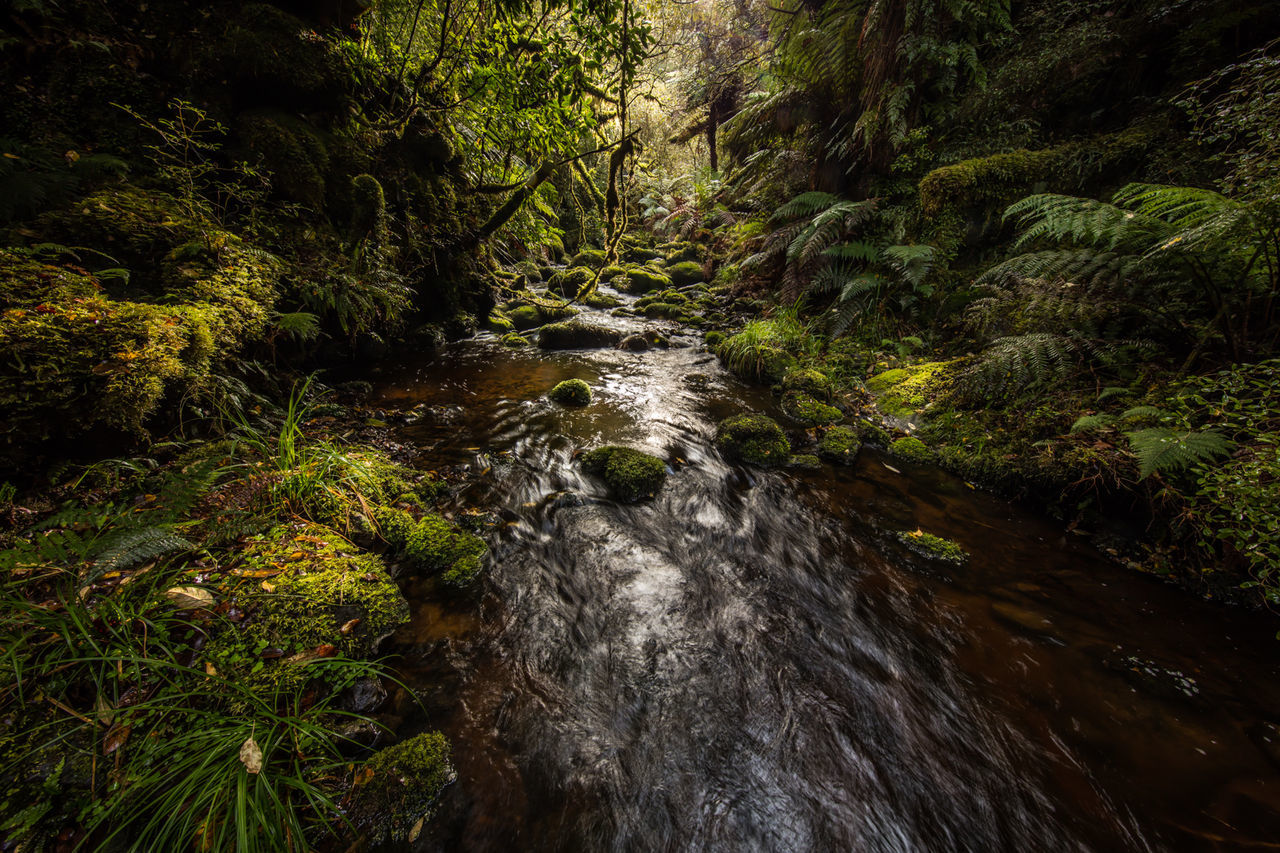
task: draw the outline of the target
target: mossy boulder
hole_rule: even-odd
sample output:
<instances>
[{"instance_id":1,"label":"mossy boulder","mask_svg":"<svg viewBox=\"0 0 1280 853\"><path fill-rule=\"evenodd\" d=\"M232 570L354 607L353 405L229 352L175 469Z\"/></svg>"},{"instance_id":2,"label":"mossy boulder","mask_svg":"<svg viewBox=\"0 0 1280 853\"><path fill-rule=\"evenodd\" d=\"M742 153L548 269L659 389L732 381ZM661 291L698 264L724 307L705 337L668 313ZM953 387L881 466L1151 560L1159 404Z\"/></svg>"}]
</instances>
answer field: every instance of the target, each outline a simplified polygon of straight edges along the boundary
<instances>
[{"instance_id":1,"label":"mossy boulder","mask_svg":"<svg viewBox=\"0 0 1280 853\"><path fill-rule=\"evenodd\" d=\"M585 470L602 478L614 496L624 502L631 503L655 495L666 480L666 464L659 458L630 448L614 446L606 446L589 451L581 460Z\"/></svg>"},{"instance_id":2,"label":"mossy boulder","mask_svg":"<svg viewBox=\"0 0 1280 853\"><path fill-rule=\"evenodd\" d=\"M517 273L524 276L528 282L539 282L544 280L541 269L537 264L532 261L527 260L516 263L514 269Z\"/></svg>"},{"instance_id":3,"label":"mossy boulder","mask_svg":"<svg viewBox=\"0 0 1280 853\"><path fill-rule=\"evenodd\" d=\"M500 335L515 331L515 326L511 319L499 309L493 309L483 323L483 327L487 330Z\"/></svg>"},{"instance_id":4,"label":"mossy boulder","mask_svg":"<svg viewBox=\"0 0 1280 853\"><path fill-rule=\"evenodd\" d=\"M641 352L649 350L651 347L650 341L642 334L630 334L617 344L617 349L634 352Z\"/></svg>"},{"instance_id":5,"label":"mossy boulder","mask_svg":"<svg viewBox=\"0 0 1280 853\"><path fill-rule=\"evenodd\" d=\"M457 778L450 760L450 743L440 732L428 732L383 749L372 756L356 774L348 813L353 825L375 845L391 842L401 846L407 844L416 826L430 818L441 791Z\"/></svg>"},{"instance_id":6,"label":"mossy boulder","mask_svg":"<svg viewBox=\"0 0 1280 853\"><path fill-rule=\"evenodd\" d=\"M716 437L717 446L730 458L762 466L784 465L790 457L790 443L777 423L770 418L760 415L743 414L728 418L718 425Z\"/></svg>"},{"instance_id":7,"label":"mossy boulder","mask_svg":"<svg viewBox=\"0 0 1280 853\"><path fill-rule=\"evenodd\" d=\"M595 290L587 294L581 301L581 303L591 308L604 309L614 308L622 305L622 301L615 296Z\"/></svg>"},{"instance_id":8,"label":"mossy boulder","mask_svg":"<svg viewBox=\"0 0 1280 853\"><path fill-rule=\"evenodd\" d=\"M841 419L842 415L840 410L832 406L825 404L806 393L798 391L788 391L783 394L782 405L784 413L792 419L807 426L819 426L833 423Z\"/></svg>"},{"instance_id":9,"label":"mossy boulder","mask_svg":"<svg viewBox=\"0 0 1280 853\"><path fill-rule=\"evenodd\" d=\"M912 551L922 557L959 566L967 562L969 555L962 547L953 541L917 529L913 531L901 531L895 537Z\"/></svg>"},{"instance_id":10,"label":"mossy boulder","mask_svg":"<svg viewBox=\"0 0 1280 853\"><path fill-rule=\"evenodd\" d=\"M643 315L649 319L670 319L672 320L680 318L684 312L683 306L668 303L658 302L646 305L643 309Z\"/></svg>"},{"instance_id":11,"label":"mossy boulder","mask_svg":"<svg viewBox=\"0 0 1280 853\"><path fill-rule=\"evenodd\" d=\"M704 343L708 349L714 351L726 338L725 334L720 331L710 331L705 334L704 339Z\"/></svg>"},{"instance_id":12,"label":"mossy boulder","mask_svg":"<svg viewBox=\"0 0 1280 853\"><path fill-rule=\"evenodd\" d=\"M555 275L549 280L548 285L550 291L568 298L573 298L586 286L596 278L596 274L592 269L582 266L576 266Z\"/></svg>"},{"instance_id":13,"label":"mossy boulder","mask_svg":"<svg viewBox=\"0 0 1280 853\"><path fill-rule=\"evenodd\" d=\"M836 426L826 430L818 444L818 455L825 459L835 462L850 464L854 461L861 447L861 443L856 431L848 427Z\"/></svg>"},{"instance_id":14,"label":"mossy boulder","mask_svg":"<svg viewBox=\"0 0 1280 853\"><path fill-rule=\"evenodd\" d=\"M665 264L669 267L683 263L695 262L700 264L703 254L703 250L698 244L689 242L674 244L666 244L669 248L663 257Z\"/></svg>"},{"instance_id":15,"label":"mossy boulder","mask_svg":"<svg viewBox=\"0 0 1280 853\"><path fill-rule=\"evenodd\" d=\"M767 344L755 342L741 333L730 336L717 348L717 355L728 370L743 379L770 384L778 383L795 367L796 358L784 349Z\"/></svg>"},{"instance_id":16,"label":"mossy boulder","mask_svg":"<svg viewBox=\"0 0 1280 853\"><path fill-rule=\"evenodd\" d=\"M518 348L532 346L532 343L526 338L516 333L512 332L503 335L500 341L504 347L513 348Z\"/></svg>"},{"instance_id":17,"label":"mossy boulder","mask_svg":"<svg viewBox=\"0 0 1280 853\"><path fill-rule=\"evenodd\" d=\"M809 454L798 454L790 457L787 463L788 467L810 470L818 469L822 467L821 461L817 455Z\"/></svg>"},{"instance_id":18,"label":"mossy boulder","mask_svg":"<svg viewBox=\"0 0 1280 853\"><path fill-rule=\"evenodd\" d=\"M552 388L547 396L553 401L568 406L584 406L589 405L592 399L592 391L590 386L583 380L575 378L562 381Z\"/></svg>"},{"instance_id":19,"label":"mossy boulder","mask_svg":"<svg viewBox=\"0 0 1280 853\"><path fill-rule=\"evenodd\" d=\"M584 349L616 346L624 337L624 333L616 329L584 322L577 319L543 326L539 332L538 343L539 347L547 350Z\"/></svg>"},{"instance_id":20,"label":"mossy boulder","mask_svg":"<svg viewBox=\"0 0 1280 853\"><path fill-rule=\"evenodd\" d=\"M633 267L626 272L627 279L625 291L634 294L642 294L657 290L663 290L672 287L672 280L666 275L655 270L643 267Z\"/></svg>"},{"instance_id":21,"label":"mossy boulder","mask_svg":"<svg viewBox=\"0 0 1280 853\"><path fill-rule=\"evenodd\" d=\"M255 579L268 574L261 588L269 593L250 595L244 634L251 644L280 649L287 654L308 652L328 644L351 657L368 656L379 641L409 619L409 606L378 556L359 552L339 533L327 527L302 522L277 526L265 533L249 538L239 551L229 576ZM257 588L260 582L253 580L250 585Z\"/></svg>"},{"instance_id":22,"label":"mossy boulder","mask_svg":"<svg viewBox=\"0 0 1280 853\"><path fill-rule=\"evenodd\" d=\"M703 280L702 266L694 261L686 261L667 266L665 272L673 284L678 287L695 283Z\"/></svg>"},{"instance_id":23,"label":"mossy boulder","mask_svg":"<svg viewBox=\"0 0 1280 853\"><path fill-rule=\"evenodd\" d=\"M927 362L886 371L867 380L866 388L875 398L877 407L883 414L900 419L908 419L942 398L949 390L965 358L946 361Z\"/></svg>"},{"instance_id":24,"label":"mossy boulder","mask_svg":"<svg viewBox=\"0 0 1280 853\"><path fill-rule=\"evenodd\" d=\"M582 250L572 257L570 264L571 267L586 267L593 271L598 270L604 267L606 262L606 254L603 250L587 248Z\"/></svg>"},{"instance_id":25,"label":"mossy boulder","mask_svg":"<svg viewBox=\"0 0 1280 853\"><path fill-rule=\"evenodd\" d=\"M783 378L782 385L784 392L799 392L825 402L830 401L832 390L832 382L823 372L810 368L801 368L789 371Z\"/></svg>"},{"instance_id":26,"label":"mossy boulder","mask_svg":"<svg viewBox=\"0 0 1280 853\"><path fill-rule=\"evenodd\" d=\"M535 305L521 305L506 313L506 317L516 331L526 331L538 327L544 323L543 316Z\"/></svg>"},{"instance_id":27,"label":"mossy boulder","mask_svg":"<svg viewBox=\"0 0 1280 853\"><path fill-rule=\"evenodd\" d=\"M900 438L892 442L889 448L890 452L899 457L918 463L928 463L933 461L934 456L929 447L921 440L913 436Z\"/></svg>"},{"instance_id":28,"label":"mossy boulder","mask_svg":"<svg viewBox=\"0 0 1280 853\"><path fill-rule=\"evenodd\" d=\"M417 518L404 510L384 508L375 511L375 518L383 537L388 543L401 549L406 557L420 567L430 571L439 571L445 584L456 587L466 587L477 577L482 567L482 559L488 548L482 539L460 528L438 515L428 512Z\"/></svg>"}]
</instances>

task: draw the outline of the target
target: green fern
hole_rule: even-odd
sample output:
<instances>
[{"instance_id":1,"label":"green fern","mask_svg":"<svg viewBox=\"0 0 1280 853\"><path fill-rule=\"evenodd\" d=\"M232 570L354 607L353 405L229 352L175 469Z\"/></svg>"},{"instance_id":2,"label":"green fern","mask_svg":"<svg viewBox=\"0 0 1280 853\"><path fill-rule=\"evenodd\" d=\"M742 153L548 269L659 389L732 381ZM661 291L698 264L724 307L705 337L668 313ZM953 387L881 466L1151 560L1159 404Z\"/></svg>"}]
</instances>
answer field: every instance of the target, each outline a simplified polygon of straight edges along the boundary
<instances>
[{"instance_id":1,"label":"green fern","mask_svg":"<svg viewBox=\"0 0 1280 853\"><path fill-rule=\"evenodd\" d=\"M125 529L107 539L92 564L89 580L93 580L107 572L127 570L169 553L191 550L194 546L188 541L163 527L155 526L146 526L141 528Z\"/></svg>"},{"instance_id":2,"label":"green fern","mask_svg":"<svg viewBox=\"0 0 1280 853\"><path fill-rule=\"evenodd\" d=\"M1226 455L1232 450L1233 443L1220 433L1213 430L1189 431L1177 431L1161 428L1149 428L1126 434L1139 461L1140 477L1144 479L1154 474L1175 473L1185 470L1198 463L1211 460Z\"/></svg>"}]
</instances>

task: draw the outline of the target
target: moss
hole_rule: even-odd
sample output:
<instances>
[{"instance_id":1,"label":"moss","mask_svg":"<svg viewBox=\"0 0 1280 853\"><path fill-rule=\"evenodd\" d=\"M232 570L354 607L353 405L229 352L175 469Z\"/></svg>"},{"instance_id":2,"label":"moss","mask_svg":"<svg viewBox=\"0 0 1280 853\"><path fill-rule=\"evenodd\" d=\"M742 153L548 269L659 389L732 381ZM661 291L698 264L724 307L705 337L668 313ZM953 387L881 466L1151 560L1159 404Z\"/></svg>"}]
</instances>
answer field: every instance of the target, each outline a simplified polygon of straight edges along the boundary
<instances>
[{"instance_id":1,"label":"moss","mask_svg":"<svg viewBox=\"0 0 1280 853\"><path fill-rule=\"evenodd\" d=\"M725 339L717 350L717 355L729 371L746 380L772 384L780 382L795 366L796 358L788 352L780 348L751 341L747 335L740 333Z\"/></svg>"},{"instance_id":2,"label":"moss","mask_svg":"<svg viewBox=\"0 0 1280 853\"><path fill-rule=\"evenodd\" d=\"M595 272L591 269L581 266L576 266L553 276L548 283L549 289L553 292L571 298L576 296L582 289L596 278Z\"/></svg>"},{"instance_id":3,"label":"moss","mask_svg":"<svg viewBox=\"0 0 1280 853\"><path fill-rule=\"evenodd\" d=\"M717 446L730 457L756 465L767 466L785 464L790 454L790 443L777 423L765 416L744 414L731 417L718 424L716 439Z\"/></svg>"},{"instance_id":4,"label":"moss","mask_svg":"<svg viewBox=\"0 0 1280 853\"><path fill-rule=\"evenodd\" d=\"M821 468L822 464L818 456L810 454L800 454L791 456L787 463L788 467L810 470Z\"/></svg>"},{"instance_id":5,"label":"moss","mask_svg":"<svg viewBox=\"0 0 1280 853\"><path fill-rule=\"evenodd\" d=\"M347 237L348 245L353 247L370 238L378 239L380 230L384 228L384 221L386 214L386 204L383 188L376 178L369 174L360 174L351 178L351 217Z\"/></svg>"},{"instance_id":6,"label":"moss","mask_svg":"<svg viewBox=\"0 0 1280 853\"><path fill-rule=\"evenodd\" d=\"M921 440L915 437L904 437L893 441L889 448L890 452L897 456L919 463L928 463L933 461L933 453Z\"/></svg>"},{"instance_id":7,"label":"moss","mask_svg":"<svg viewBox=\"0 0 1280 853\"><path fill-rule=\"evenodd\" d=\"M725 339L724 333L719 331L709 331L704 337L704 342L708 349L715 350Z\"/></svg>"},{"instance_id":8,"label":"moss","mask_svg":"<svg viewBox=\"0 0 1280 853\"><path fill-rule=\"evenodd\" d=\"M469 585L478 575L482 567L482 559L488 548L483 540L433 513L426 513L417 520L403 510L383 509L374 512L383 536L387 542L402 549L404 554L417 565L429 571L441 571L444 582L452 586L461 587Z\"/></svg>"},{"instance_id":9,"label":"moss","mask_svg":"<svg viewBox=\"0 0 1280 853\"><path fill-rule=\"evenodd\" d=\"M782 407L787 416L803 424L810 426L818 426L832 423L841 419L842 414L839 409L821 402L805 393L798 391L788 391L783 396Z\"/></svg>"},{"instance_id":10,"label":"moss","mask_svg":"<svg viewBox=\"0 0 1280 853\"><path fill-rule=\"evenodd\" d=\"M603 479L613 495L623 502L632 503L654 495L662 486L667 476L665 463L657 457L629 448L614 446L606 446L591 451L584 456L582 462L585 469Z\"/></svg>"},{"instance_id":11,"label":"moss","mask_svg":"<svg viewBox=\"0 0 1280 853\"><path fill-rule=\"evenodd\" d=\"M562 381L552 388L548 395L552 401L569 406L585 406L591 403L592 397L592 391L590 387L584 380L574 378Z\"/></svg>"},{"instance_id":12,"label":"moss","mask_svg":"<svg viewBox=\"0 0 1280 853\"><path fill-rule=\"evenodd\" d=\"M493 309L483 323L483 327L489 331L501 335L515 331L515 327L511 319L499 309Z\"/></svg>"},{"instance_id":13,"label":"moss","mask_svg":"<svg viewBox=\"0 0 1280 853\"><path fill-rule=\"evenodd\" d=\"M532 261L526 260L517 263L514 268L516 272L525 277L528 282L539 282L544 280L541 269L537 264Z\"/></svg>"},{"instance_id":14,"label":"moss","mask_svg":"<svg viewBox=\"0 0 1280 853\"><path fill-rule=\"evenodd\" d=\"M619 276L625 276L627 272L627 268L623 266L613 265L602 267L599 277L601 281L610 281Z\"/></svg>"},{"instance_id":15,"label":"moss","mask_svg":"<svg viewBox=\"0 0 1280 853\"><path fill-rule=\"evenodd\" d=\"M622 304L621 300L612 295L597 291L593 291L582 299L582 304L592 308L603 309L615 308Z\"/></svg>"},{"instance_id":16,"label":"moss","mask_svg":"<svg viewBox=\"0 0 1280 853\"><path fill-rule=\"evenodd\" d=\"M668 267L683 263L700 262L702 255L702 249L698 244L690 242L675 244L667 244L673 246L663 257L665 263Z\"/></svg>"},{"instance_id":17,"label":"moss","mask_svg":"<svg viewBox=\"0 0 1280 853\"><path fill-rule=\"evenodd\" d=\"M957 543L917 529L913 531L902 531L897 534L897 539L918 555L931 559L962 566L968 560L969 556Z\"/></svg>"},{"instance_id":18,"label":"moss","mask_svg":"<svg viewBox=\"0 0 1280 853\"><path fill-rule=\"evenodd\" d=\"M606 254L603 250L593 249L584 249L572 257L569 266L574 267L586 267L593 271L598 270L605 266L606 258Z\"/></svg>"},{"instance_id":19,"label":"moss","mask_svg":"<svg viewBox=\"0 0 1280 853\"><path fill-rule=\"evenodd\" d=\"M115 295L82 269L51 266L18 251L0 250L0 403L6 412L3 432L9 445L23 445L55 433L73 435L98 424L139 432L167 392L194 388L238 350L264 335L281 267L276 259L205 223L189 221L171 196L119 187L90 196L68 210L44 217L38 225L45 234L121 256L133 273L127 285L112 282Z\"/></svg>"},{"instance_id":20,"label":"moss","mask_svg":"<svg viewBox=\"0 0 1280 853\"><path fill-rule=\"evenodd\" d=\"M641 294L656 290L661 290L671 287L673 281L663 273L643 267L633 267L626 272L627 278L626 292Z\"/></svg>"},{"instance_id":21,"label":"moss","mask_svg":"<svg viewBox=\"0 0 1280 853\"><path fill-rule=\"evenodd\" d=\"M889 416L906 419L927 408L945 395L965 358L946 361L927 362L891 370L878 374L867 381L866 388L876 399L876 405L881 412Z\"/></svg>"},{"instance_id":22,"label":"moss","mask_svg":"<svg viewBox=\"0 0 1280 853\"><path fill-rule=\"evenodd\" d=\"M682 316L684 309L680 306L667 303L658 302L649 304L643 308L643 313L646 318L653 319L677 319Z\"/></svg>"},{"instance_id":23,"label":"moss","mask_svg":"<svg viewBox=\"0 0 1280 853\"><path fill-rule=\"evenodd\" d=\"M782 384L783 390L802 393L823 401L830 401L832 389L832 382L825 374L817 370L809 368L791 370L783 377Z\"/></svg>"},{"instance_id":24,"label":"moss","mask_svg":"<svg viewBox=\"0 0 1280 853\"><path fill-rule=\"evenodd\" d=\"M820 440L818 447L818 454L824 458L835 462L852 463L855 459L861 447L861 443L855 430L847 427L838 426L827 429Z\"/></svg>"},{"instance_id":25,"label":"moss","mask_svg":"<svg viewBox=\"0 0 1280 853\"><path fill-rule=\"evenodd\" d=\"M512 332L502 336L501 343L504 347L513 348L532 346L532 343L526 338L516 333Z\"/></svg>"},{"instance_id":26,"label":"moss","mask_svg":"<svg viewBox=\"0 0 1280 853\"><path fill-rule=\"evenodd\" d=\"M543 316L536 306L530 305L522 305L510 311L507 315L508 320L516 330L521 331L529 330L543 324Z\"/></svg>"},{"instance_id":27,"label":"moss","mask_svg":"<svg viewBox=\"0 0 1280 853\"><path fill-rule=\"evenodd\" d=\"M621 331L609 327L590 324L575 319L564 322L549 324L542 327L539 333L538 344L541 349L571 349L605 347L613 347L625 336Z\"/></svg>"},{"instance_id":28,"label":"moss","mask_svg":"<svg viewBox=\"0 0 1280 853\"><path fill-rule=\"evenodd\" d=\"M666 274L674 285L681 286L695 283L703 280L702 266L694 261L685 261L669 266L665 269Z\"/></svg>"},{"instance_id":29,"label":"moss","mask_svg":"<svg viewBox=\"0 0 1280 853\"><path fill-rule=\"evenodd\" d=\"M249 578L248 617L243 630L245 639L262 647L274 647L290 652L303 652L331 644L350 657L369 655L377 641L408 620L409 607L378 556L360 552L335 530L307 522L279 526L246 541L229 576ZM255 578L270 572L278 572L262 585Z\"/></svg>"},{"instance_id":30,"label":"moss","mask_svg":"<svg viewBox=\"0 0 1280 853\"><path fill-rule=\"evenodd\" d=\"M370 758L356 775L356 781L351 793L349 814L353 824L375 845L390 842L402 845L407 843L416 824L430 817L442 790L456 779L456 773L450 761L450 743L440 732L428 732L383 749Z\"/></svg>"}]
</instances>

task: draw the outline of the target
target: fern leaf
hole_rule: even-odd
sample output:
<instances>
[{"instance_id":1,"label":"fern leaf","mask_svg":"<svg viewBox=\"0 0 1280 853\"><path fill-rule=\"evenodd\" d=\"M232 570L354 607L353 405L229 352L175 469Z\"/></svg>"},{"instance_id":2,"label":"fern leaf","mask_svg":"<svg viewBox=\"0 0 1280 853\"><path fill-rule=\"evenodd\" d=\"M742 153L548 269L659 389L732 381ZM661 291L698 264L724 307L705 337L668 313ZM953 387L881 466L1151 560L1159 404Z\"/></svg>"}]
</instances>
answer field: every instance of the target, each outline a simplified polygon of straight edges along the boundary
<instances>
[{"instance_id":1,"label":"fern leaf","mask_svg":"<svg viewBox=\"0 0 1280 853\"><path fill-rule=\"evenodd\" d=\"M94 561L91 574L95 577L109 571L118 571L131 568L168 553L189 550L194 547L190 542L161 527L148 526L135 529L128 529L110 537L102 550Z\"/></svg>"},{"instance_id":2,"label":"fern leaf","mask_svg":"<svg viewBox=\"0 0 1280 853\"><path fill-rule=\"evenodd\" d=\"M1138 457L1141 478L1145 479L1155 473L1166 473L1182 471L1198 463L1228 454L1233 446L1232 442L1221 434L1213 430L1193 431L1176 431L1160 428L1150 428L1126 434L1130 442L1132 450Z\"/></svg>"},{"instance_id":3,"label":"fern leaf","mask_svg":"<svg viewBox=\"0 0 1280 853\"><path fill-rule=\"evenodd\" d=\"M1071 434L1108 427L1114 424L1115 417L1106 413L1099 413L1091 415L1086 415L1079 418L1072 424L1069 431Z\"/></svg>"}]
</instances>

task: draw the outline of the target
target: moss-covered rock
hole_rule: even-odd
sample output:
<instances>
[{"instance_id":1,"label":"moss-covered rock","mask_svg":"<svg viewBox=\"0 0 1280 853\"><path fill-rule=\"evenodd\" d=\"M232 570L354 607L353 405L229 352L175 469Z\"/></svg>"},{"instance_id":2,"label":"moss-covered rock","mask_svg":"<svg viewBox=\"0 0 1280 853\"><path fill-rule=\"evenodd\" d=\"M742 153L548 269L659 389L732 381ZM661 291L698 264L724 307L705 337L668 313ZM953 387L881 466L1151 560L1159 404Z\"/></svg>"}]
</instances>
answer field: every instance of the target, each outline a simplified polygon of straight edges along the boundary
<instances>
[{"instance_id":1,"label":"moss-covered rock","mask_svg":"<svg viewBox=\"0 0 1280 853\"><path fill-rule=\"evenodd\" d=\"M686 261L667 266L665 272L675 286L682 286L692 284L703 280L702 265L692 261Z\"/></svg>"},{"instance_id":2,"label":"moss-covered rock","mask_svg":"<svg viewBox=\"0 0 1280 853\"><path fill-rule=\"evenodd\" d=\"M964 358L945 361L927 362L891 370L878 374L867 381L866 388L875 397L877 407L883 414L900 419L908 419L943 397L949 389Z\"/></svg>"},{"instance_id":3,"label":"moss-covered rock","mask_svg":"<svg viewBox=\"0 0 1280 853\"><path fill-rule=\"evenodd\" d=\"M535 305L521 305L508 312L506 316L516 331L526 331L542 325L544 321L541 313Z\"/></svg>"},{"instance_id":4,"label":"moss-covered rock","mask_svg":"<svg viewBox=\"0 0 1280 853\"><path fill-rule=\"evenodd\" d=\"M433 513L426 513L416 520L410 513L397 509L380 509L375 511L375 518L386 542L402 549L404 554L417 565L429 571L441 571L443 582L456 587L466 587L477 577L482 567L482 559L488 548L483 540Z\"/></svg>"},{"instance_id":5,"label":"moss-covered rock","mask_svg":"<svg viewBox=\"0 0 1280 853\"><path fill-rule=\"evenodd\" d=\"M833 423L841 419L842 415L839 409L821 402L808 394L800 391L788 391L783 394L782 407L787 416L807 426L819 426Z\"/></svg>"},{"instance_id":6,"label":"moss-covered rock","mask_svg":"<svg viewBox=\"0 0 1280 853\"><path fill-rule=\"evenodd\" d=\"M905 459L922 464L932 462L934 457L932 452L924 442L914 436L910 436L894 440L889 448L890 452Z\"/></svg>"},{"instance_id":7,"label":"moss-covered rock","mask_svg":"<svg viewBox=\"0 0 1280 853\"><path fill-rule=\"evenodd\" d=\"M591 451L583 457L582 462L585 470L602 478L614 496L623 502L634 502L654 495L662 486L666 478L666 464L657 457L630 448L614 446L605 446Z\"/></svg>"},{"instance_id":8,"label":"moss-covered rock","mask_svg":"<svg viewBox=\"0 0 1280 853\"><path fill-rule=\"evenodd\" d=\"M958 544L950 540L917 529L913 531L902 531L897 534L897 539L915 553L926 558L963 566L970 556Z\"/></svg>"},{"instance_id":9,"label":"moss-covered rock","mask_svg":"<svg viewBox=\"0 0 1280 853\"><path fill-rule=\"evenodd\" d=\"M657 290L663 290L672 287L672 280L666 275L658 271L643 267L633 267L626 272L627 279L625 291L634 294L642 294Z\"/></svg>"},{"instance_id":10,"label":"moss-covered rock","mask_svg":"<svg viewBox=\"0 0 1280 853\"><path fill-rule=\"evenodd\" d=\"M787 467L797 468L805 470L814 470L822 467L821 461L817 455L809 454L798 454L790 457L787 463Z\"/></svg>"},{"instance_id":11,"label":"moss-covered rock","mask_svg":"<svg viewBox=\"0 0 1280 853\"><path fill-rule=\"evenodd\" d=\"M512 321L505 313L498 309L494 309L484 321L483 326L488 331L501 335L515 331L515 327Z\"/></svg>"},{"instance_id":12,"label":"moss-covered rock","mask_svg":"<svg viewBox=\"0 0 1280 853\"><path fill-rule=\"evenodd\" d=\"M548 286L551 292L558 294L567 298L574 298L582 289L596 278L596 274L592 269L582 266L576 266L556 274L548 281Z\"/></svg>"},{"instance_id":13,"label":"moss-covered rock","mask_svg":"<svg viewBox=\"0 0 1280 853\"><path fill-rule=\"evenodd\" d=\"M599 270L605 266L606 260L606 254L603 250L587 248L582 250L572 257L570 264L571 267L585 267L592 271Z\"/></svg>"},{"instance_id":14,"label":"moss-covered rock","mask_svg":"<svg viewBox=\"0 0 1280 853\"><path fill-rule=\"evenodd\" d=\"M505 347L512 348L516 348L532 346L532 343L526 338L514 332L503 335L499 342Z\"/></svg>"},{"instance_id":15,"label":"moss-covered rock","mask_svg":"<svg viewBox=\"0 0 1280 853\"><path fill-rule=\"evenodd\" d=\"M591 308L604 309L615 308L622 305L622 301L615 296L598 291L592 291L581 300L581 303Z\"/></svg>"},{"instance_id":16,"label":"moss-covered rock","mask_svg":"<svg viewBox=\"0 0 1280 853\"><path fill-rule=\"evenodd\" d=\"M539 333L538 344L540 348L550 350L594 348L616 346L625 335L616 329L575 320L551 324L542 327Z\"/></svg>"},{"instance_id":17,"label":"moss-covered rock","mask_svg":"<svg viewBox=\"0 0 1280 853\"><path fill-rule=\"evenodd\" d=\"M552 388L548 395L552 401L569 406L584 406L589 405L592 399L592 389L584 380L574 378L562 381Z\"/></svg>"},{"instance_id":18,"label":"moss-covered rock","mask_svg":"<svg viewBox=\"0 0 1280 853\"><path fill-rule=\"evenodd\" d=\"M790 456L790 443L777 423L766 416L744 414L731 417L721 422L717 429L716 442L721 451L732 458L762 466L772 466L785 464Z\"/></svg>"},{"instance_id":19,"label":"moss-covered rock","mask_svg":"<svg viewBox=\"0 0 1280 853\"><path fill-rule=\"evenodd\" d=\"M666 245L667 251L663 256L665 264L669 267L683 263L694 262L701 263L703 251L698 244L691 242L675 243Z\"/></svg>"},{"instance_id":20,"label":"moss-covered rock","mask_svg":"<svg viewBox=\"0 0 1280 853\"><path fill-rule=\"evenodd\" d=\"M704 342L707 348L713 351L725 340L725 334L720 331L710 331L705 334L704 338Z\"/></svg>"},{"instance_id":21,"label":"moss-covered rock","mask_svg":"<svg viewBox=\"0 0 1280 853\"><path fill-rule=\"evenodd\" d=\"M724 365L729 371L746 380L771 384L779 383L787 373L793 369L796 363L795 357L787 351L775 346L749 341L746 336L740 333L729 337L718 347L717 354Z\"/></svg>"},{"instance_id":22,"label":"moss-covered rock","mask_svg":"<svg viewBox=\"0 0 1280 853\"><path fill-rule=\"evenodd\" d=\"M856 431L848 427L836 426L826 430L819 442L818 453L821 457L836 462L851 464L855 459L860 449L861 444Z\"/></svg>"},{"instance_id":23,"label":"moss-covered rock","mask_svg":"<svg viewBox=\"0 0 1280 853\"><path fill-rule=\"evenodd\" d=\"M646 305L643 309L643 314L646 318L653 319L678 319L683 315L684 310L681 306L662 302L657 302Z\"/></svg>"},{"instance_id":24,"label":"moss-covered rock","mask_svg":"<svg viewBox=\"0 0 1280 853\"><path fill-rule=\"evenodd\" d=\"M350 799L349 815L354 826L375 845L390 842L400 845L407 844L415 826L430 818L441 791L457 778L450 760L450 744L443 734L430 731L381 750L371 757L356 775Z\"/></svg>"},{"instance_id":25,"label":"moss-covered rock","mask_svg":"<svg viewBox=\"0 0 1280 853\"><path fill-rule=\"evenodd\" d=\"M351 657L367 656L378 641L409 619L409 606L378 556L359 552L337 531L310 523L283 524L246 541L229 573L232 578L244 578L249 590L248 613L243 631L250 644L281 649L287 653L302 653L330 644Z\"/></svg>"},{"instance_id":26,"label":"moss-covered rock","mask_svg":"<svg viewBox=\"0 0 1280 853\"><path fill-rule=\"evenodd\" d=\"M825 402L829 401L832 393L832 382L823 372L810 368L801 368L789 371L783 378L782 387L784 391L799 392Z\"/></svg>"}]
</instances>

